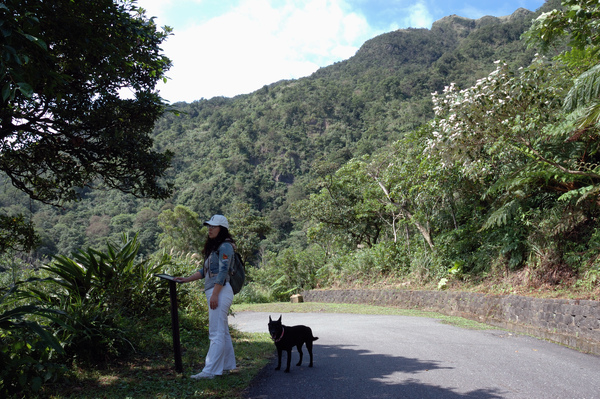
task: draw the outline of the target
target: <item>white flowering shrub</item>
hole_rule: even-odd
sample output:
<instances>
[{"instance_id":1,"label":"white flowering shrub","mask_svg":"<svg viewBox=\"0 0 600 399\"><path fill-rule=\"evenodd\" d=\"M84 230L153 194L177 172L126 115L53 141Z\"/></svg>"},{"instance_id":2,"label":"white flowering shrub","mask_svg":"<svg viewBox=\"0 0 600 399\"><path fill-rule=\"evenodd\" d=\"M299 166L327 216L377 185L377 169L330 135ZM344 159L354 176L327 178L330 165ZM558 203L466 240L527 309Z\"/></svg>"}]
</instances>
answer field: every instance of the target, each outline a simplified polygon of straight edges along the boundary
<instances>
[{"instance_id":1,"label":"white flowering shrub","mask_svg":"<svg viewBox=\"0 0 600 399\"><path fill-rule=\"evenodd\" d=\"M432 123L433 134L426 144L425 156L439 158L442 168L459 167L462 173L471 178L481 178L491 175L496 175L507 169L512 169L530 159L541 161L540 148L551 139L546 126L556 123L564 93L561 87L555 85L558 74L543 58L538 58L528 69L519 69L515 74L507 64L498 61L496 70L477 82L474 86L462 90L453 84L447 86L442 94L432 93L436 119Z\"/></svg>"}]
</instances>

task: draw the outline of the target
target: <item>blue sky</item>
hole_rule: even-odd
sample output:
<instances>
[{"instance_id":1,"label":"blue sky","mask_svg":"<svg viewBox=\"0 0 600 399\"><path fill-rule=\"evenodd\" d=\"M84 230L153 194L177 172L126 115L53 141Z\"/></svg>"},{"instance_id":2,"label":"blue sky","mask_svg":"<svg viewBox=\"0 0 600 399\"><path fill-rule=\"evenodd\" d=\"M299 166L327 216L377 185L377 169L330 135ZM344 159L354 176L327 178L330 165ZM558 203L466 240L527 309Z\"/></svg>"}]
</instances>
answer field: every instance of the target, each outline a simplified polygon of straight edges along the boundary
<instances>
[{"instance_id":1,"label":"blue sky","mask_svg":"<svg viewBox=\"0 0 600 399\"><path fill-rule=\"evenodd\" d=\"M230 97L255 91L265 85L284 79L297 79L309 75L319 68L352 57L365 41L383 33L405 28L430 28L434 21L453 14L474 19L487 15L498 16L510 15L520 7L535 11L543 4L544 0L239 0L138 0L137 4L147 10L147 15L156 17L158 26L168 25L175 30L163 45L164 52L175 64L168 73L169 81L158 86L161 96L171 102L196 100L218 96Z\"/></svg>"}]
</instances>

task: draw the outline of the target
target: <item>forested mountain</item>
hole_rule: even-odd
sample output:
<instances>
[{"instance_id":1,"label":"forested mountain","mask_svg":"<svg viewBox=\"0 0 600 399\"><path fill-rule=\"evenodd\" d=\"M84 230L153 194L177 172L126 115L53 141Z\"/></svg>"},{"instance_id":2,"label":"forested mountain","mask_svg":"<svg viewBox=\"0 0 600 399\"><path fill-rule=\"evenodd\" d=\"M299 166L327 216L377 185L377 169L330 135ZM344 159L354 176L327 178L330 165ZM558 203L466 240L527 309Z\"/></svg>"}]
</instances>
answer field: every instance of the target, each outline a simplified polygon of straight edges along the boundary
<instances>
[{"instance_id":1,"label":"forested mountain","mask_svg":"<svg viewBox=\"0 0 600 399\"><path fill-rule=\"evenodd\" d=\"M529 63L533 55L520 40L520 36L529 26L534 14L522 9L507 18L486 17L476 21L456 16L447 17L433 24L432 29L406 29L384 34L365 43L353 58L319 70L310 77L292 81L284 81L266 86L254 93L230 99L219 98L175 105L182 114L165 116L156 127L156 140L159 149L170 148L177 154L174 166L178 190L173 203L184 204L203 216L221 210L227 213L229 203L235 200L246 202L269 218L279 243L292 229L288 209L289 204L309 191L307 184L315 175L332 172L353 157L371 153L424 123L433 116L431 94L452 82L466 87L496 68L493 61L500 59L523 66Z\"/></svg>"},{"instance_id":2,"label":"forested mountain","mask_svg":"<svg viewBox=\"0 0 600 399\"><path fill-rule=\"evenodd\" d=\"M489 17L473 20L454 15L435 22L431 29L403 29L378 36L366 42L354 57L320 69L309 77L270 84L253 93L232 98L201 99L192 103L176 103L157 123L154 130L155 147L160 151L171 150L175 154L170 177L175 184L175 193L169 201L146 201L112 191L86 191L82 201L58 209L33 203L6 184L1 184L0 205L4 208L30 213L42 238L42 244L34 257L69 253L79 248L103 245L107 238L115 239L125 232L138 234L144 255L159 250L160 232L158 216L164 211L183 204L204 219L215 213L232 214L235 227L235 215L264 218L271 230L264 234L263 249L277 253L288 247L305 248L307 244L304 228L307 221L300 217L292 218L289 207L324 187L319 181L332 175L350 160L376 154L434 118L432 92L442 92L451 82L460 87L469 87L495 69L497 59L518 68L529 65L535 53L520 38L541 11L559 6L557 1L551 1L535 13L521 8L508 17Z\"/></svg>"},{"instance_id":3,"label":"forested mountain","mask_svg":"<svg viewBox=\"0 0 600 399\"><path fill-rule=\"evenodd\" d=\"M392 32L370 40L349 60L321 69L308 78L280 82L266 86L254 93L230 99L220 98L174 105L182 114L165 116L156 126L156 141L159 149L170 148L175 152L174 174L178 191L173 202L184 204L204 216L220 210L226 212L228 203L235 199L252 204L253 208L269 216L274 228L289 233L291 228L287 205L305 194L307 182L316 174L332 172L354 156L367 154L401 137L404 132L414 129L432 117L431 93L442 89L452 81L465 87L494 69L493 60L502 59L524 66L531 60L532 54L518 38L528 27L534 14L519 9L512 17L503 19L489 17L476 21L454 16L445 18L435 23L431 30L413 29Z\"/></svg>"}]
</instances>

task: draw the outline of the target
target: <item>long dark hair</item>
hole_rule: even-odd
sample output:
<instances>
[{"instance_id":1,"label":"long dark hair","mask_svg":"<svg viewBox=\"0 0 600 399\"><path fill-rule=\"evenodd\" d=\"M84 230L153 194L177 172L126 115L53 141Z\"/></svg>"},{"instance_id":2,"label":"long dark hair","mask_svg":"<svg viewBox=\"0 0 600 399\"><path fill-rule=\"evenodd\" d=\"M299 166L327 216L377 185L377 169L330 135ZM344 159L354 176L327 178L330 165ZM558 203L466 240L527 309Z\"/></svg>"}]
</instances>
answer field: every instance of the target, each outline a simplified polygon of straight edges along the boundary
<instances>
[{"instance_id":1,"label":"long dark hair","mask_svg":"<svg viewBox=\"0 0 600 399\"><path fill-rule=\"evenodd\" d=\"M222 226L219 226L220 228L218 235L214 239L208 238L205 243L204 248L202 252L205 258L206 259L212 252L217 250L223 242L227 241L233 244L235 241L232 237L228 229Z\"/></svg>"}]
</instances>

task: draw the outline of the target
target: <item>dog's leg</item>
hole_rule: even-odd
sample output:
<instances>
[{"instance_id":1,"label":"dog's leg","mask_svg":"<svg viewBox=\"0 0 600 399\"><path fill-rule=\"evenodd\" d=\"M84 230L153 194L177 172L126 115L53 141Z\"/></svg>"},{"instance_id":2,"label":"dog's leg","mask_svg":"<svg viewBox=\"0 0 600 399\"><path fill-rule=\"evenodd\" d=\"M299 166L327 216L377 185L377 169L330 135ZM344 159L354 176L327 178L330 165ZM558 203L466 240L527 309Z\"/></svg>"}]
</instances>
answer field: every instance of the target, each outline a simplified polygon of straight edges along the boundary
<instances>
[{"instance_id":1,"label":"dog's leg","mask_svg":"<svg viewBox=\"0 0 600 399\"><path fill-rule=\"evenodd\" d=\"M300 356L299 363L298 361L297 366L300 366L302 363L303 358L303 354L302 349L303 344L302 342L296 346L299 353L299 358Z\"/></svg>"},{"instance_id":2,"label":"dog's leg","mask_svg":"<svg viewBox=\"0 0 600 399\"><path fill-rule=\"evenodd\" d=\"M306 342L307 351L308 351L310 359L309 367L313 367L313 354L312 352L313 344L312 340L310 340Z\"/></svg>"},{"instance_id":3,"label":"dog's leg","mask_svg":"<svg viewBox=\"0 0 600 399\"><path fill-rule=\"evenodd\" d=\"M292 354L291 347L288 351L287 349L287 367L284 372L288 373L290 372L291 354Z\"/></svg>"},{"instance_id":4,"label":"dog's leg","mask_svg":"<svg viewBox=\"0 0 600 399\"><path fill-rule=\"evenodd\" d=\"M282 354L282 349L278 347L277 349L278 357L278 364L275 370L280 370L281 366Z\"/></svg>"}]
</instances>

